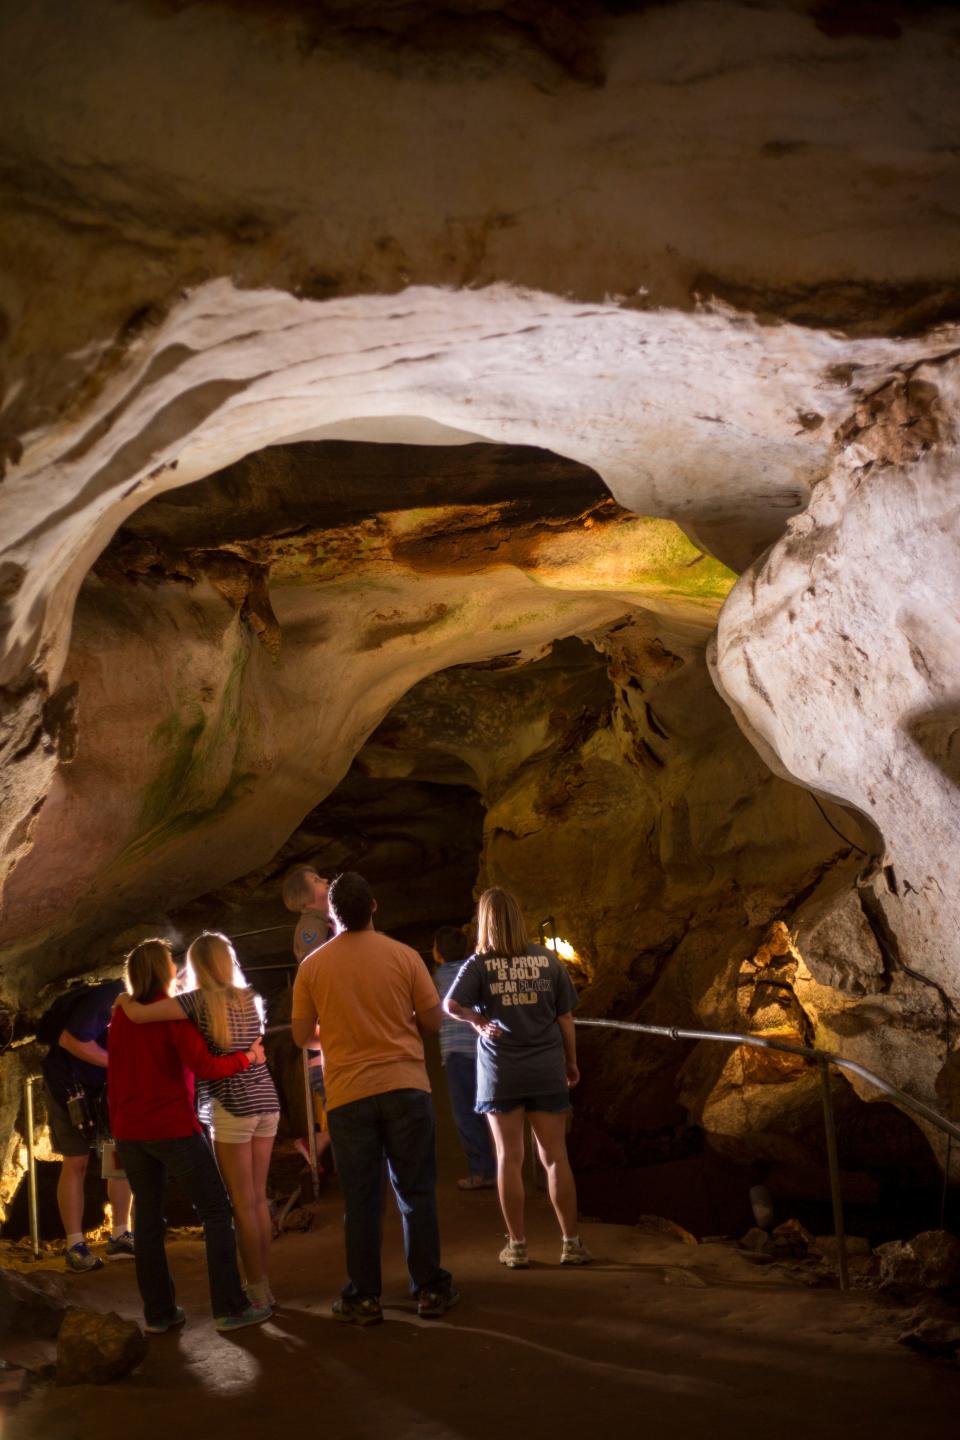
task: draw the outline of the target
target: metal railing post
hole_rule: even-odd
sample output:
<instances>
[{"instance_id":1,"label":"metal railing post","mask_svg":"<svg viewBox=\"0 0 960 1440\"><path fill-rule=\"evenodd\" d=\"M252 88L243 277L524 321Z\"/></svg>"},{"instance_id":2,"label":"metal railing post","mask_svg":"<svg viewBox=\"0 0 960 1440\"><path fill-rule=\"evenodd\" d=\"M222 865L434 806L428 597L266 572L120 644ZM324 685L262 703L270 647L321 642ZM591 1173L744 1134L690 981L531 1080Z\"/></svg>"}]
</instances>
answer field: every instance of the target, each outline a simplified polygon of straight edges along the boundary
<instances>
[{"instance_id":1,"label":"metal railing post","mask_svg":"<svg viewBox=\"0 0 960 1440\"><path fill-rule=\"evenodd\" d=\"M310 1083L310 1062L308 1050L302 1050L302 1056L306 1114L306 1134L314 1200L319 1199L319 1182L313 1094Z\"/></svg>"},{"instance_id":2,"label":"metal railing post","mask_svg":"<svg viewBox=\"0 0 960 1440\"><path fill-rule=\"evenodd\" d=\"M849 1289L843 1206L829 1066L825 1059L820 1059L818 1063L829 1173L840 1286L841 1290Z\"/></svg>"},{"instance_id":3,"label":"metal railing post","mask_svg":"<svg viewBox=\"0 0 960 1440\"><path fill-rule=\"evenodd\" d=\"M34 1076L26 1076L24 1083L24 1097L28 1168L28 1198L31 1247L34 1259L39 1259L39 1228L34 1120L33 1089Z\"/></svg>"}]
</instances>

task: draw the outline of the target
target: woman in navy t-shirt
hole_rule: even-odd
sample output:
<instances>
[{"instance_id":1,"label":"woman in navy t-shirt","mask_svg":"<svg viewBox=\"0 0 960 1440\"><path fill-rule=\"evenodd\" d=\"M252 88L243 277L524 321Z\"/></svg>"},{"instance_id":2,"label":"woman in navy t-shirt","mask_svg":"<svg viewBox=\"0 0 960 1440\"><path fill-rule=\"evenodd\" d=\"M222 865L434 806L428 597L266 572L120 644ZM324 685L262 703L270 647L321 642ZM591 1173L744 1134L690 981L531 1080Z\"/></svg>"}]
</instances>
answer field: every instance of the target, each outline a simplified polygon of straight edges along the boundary
<instances>
[{"instance_id":1,"label":"woman in navy t-shirt","mask_svg":"<svg viewBox=\"0 0 960 1440\"><path fill-rule=\"evenodd\" d=\"M511 893L496 886L482 893L477 910L477 951L464 962L443 1004L449 1016L473 1027L477 1034L477 1112L487 1116L497 1154L498 1190L509 1237L498 1259L510 1268L528 1267L524 1220L524 1119L528 1114L548 1181L549 1195L563 1234L562 1265L584 1264L591 1259L577 1232L577 1196L566 1148L566 1120L570 1106L569 1089L579 1081L572 1011L578 999L562 962L541 946L530 944L519 905Z\"/></svg>"}]
</instances>

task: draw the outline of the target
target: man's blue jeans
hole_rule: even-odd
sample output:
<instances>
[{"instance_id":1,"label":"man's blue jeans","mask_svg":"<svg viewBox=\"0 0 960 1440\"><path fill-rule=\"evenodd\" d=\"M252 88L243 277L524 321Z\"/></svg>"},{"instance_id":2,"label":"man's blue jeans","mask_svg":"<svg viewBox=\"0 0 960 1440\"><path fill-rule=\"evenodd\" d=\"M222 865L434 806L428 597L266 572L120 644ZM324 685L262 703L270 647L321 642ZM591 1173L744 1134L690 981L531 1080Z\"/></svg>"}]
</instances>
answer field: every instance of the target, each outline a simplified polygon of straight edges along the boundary
<instances>
[{"instance_id":1,"label":"man's blue jeans","mask_svg":"<svg viewBox=\"0 0 960 1440\"><path fill-rule=\"evenodd\" d=\"M470 1174L490 1179L496 1175L496 1164L487 1121L475 1112L476 1090L476 1055L453 1052L446 1056L444 1064L453 1116L467 1160Z\"/></svg>"},{"instance_id":2,"label":"man's blue jeans","mask_svg":"<svg viewBox=\"0 0 960 1440\"><path fill-rule=\"evenodd\" d=\"M346 1253L348 1283L343 1292L344 1299L379 1298L381 1291L380 1243L382 1166L385 1155L402 1220L405 1255L413 1294L450 1287L451 1275L440 1266L440 1245L436 1203L436 1160L433 1110L429 1093L412 1089L397 1089L354 1101L328 1111L328 1122L339 1181L344 1196Z\"/></svg>"},{"instance_id":3,"label":"man's blue jeans","mask_svg":"<svg viewBox=\"0 0 960 1440\"><path fill-rule=\"evenodd\" d=\"M175 1292L165 1253L164 1199L168 1174L173 1177L191 1200L203 1225L211 1302L215 1318L239 1313L247 1303L238 1272L232 1208L209 1144L201 1134L179 1138L142 1141L118 1141L116 1147L133 1192L136 1275L147 1324L171 1324L176 1314Z\"/></svg>"}]
</instances>

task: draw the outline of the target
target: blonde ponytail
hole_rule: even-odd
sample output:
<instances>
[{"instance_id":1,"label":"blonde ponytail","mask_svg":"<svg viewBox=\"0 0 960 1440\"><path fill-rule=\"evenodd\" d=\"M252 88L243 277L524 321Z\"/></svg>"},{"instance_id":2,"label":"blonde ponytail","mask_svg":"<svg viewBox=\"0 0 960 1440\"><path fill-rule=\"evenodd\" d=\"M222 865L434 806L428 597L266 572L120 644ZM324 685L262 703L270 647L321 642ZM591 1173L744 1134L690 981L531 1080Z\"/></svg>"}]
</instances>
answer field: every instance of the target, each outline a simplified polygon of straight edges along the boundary
<instances>
[{"instance_id":1,"label":"blonde ponytail","mask_svg":"<svg viewBox=\"0 0 960 1440\"><path fill-rule=\"evenodd\" d=\"M187 972L189 988L197 988L201 991L212 1038L220 1049L229 1050L232 1044L228 1017L229 1009L243 1002L249 991L232 945L227 937L217 932L204 932L192 942L187 952Z\"/></svg>"}]
</instances>

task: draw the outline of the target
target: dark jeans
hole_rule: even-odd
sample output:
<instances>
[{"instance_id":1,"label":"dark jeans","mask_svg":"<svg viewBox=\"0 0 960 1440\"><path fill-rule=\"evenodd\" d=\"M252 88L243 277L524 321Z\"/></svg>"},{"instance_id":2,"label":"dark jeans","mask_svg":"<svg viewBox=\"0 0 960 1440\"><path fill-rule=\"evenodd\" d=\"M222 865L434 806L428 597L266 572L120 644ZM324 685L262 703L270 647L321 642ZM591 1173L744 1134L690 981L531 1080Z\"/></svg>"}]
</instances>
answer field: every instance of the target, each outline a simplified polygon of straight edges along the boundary
<instances>
[{"instance_id":1,"label":"dark jeans","mask_svg":"<svg viewBox=\"0 0 960 1440\"><path fill-rule=\"evenodd\" d=\"M116 1146L133 1191L136 1274L147 1324L164 1324L173 1321L176 1312L175 1289L169 1272L164 1243L165 1228L164 1199L168 1175L174 1178L192 1202L203 1225L211 1302L215 1318L239 1313L247 1304L237 1268L236 1243L231 1205L209 1144L203 1136L196 1134L181 1138L156 1140L118 1141Z\"/></svg>"},{"instance_id":2,"label":"dark jeans","mask_svg":"<svg viewBox=\"0 0 960 1440\"><path fill-rule=\"evenodd\" d=\"M487 1122L475 1112L476 1088L476 1057L463 1053L450 1053L444 1063L452 1112L468 1164L470 1174L491 1178L496 1175L496 1163Z\"/></svg>"},{"instance_id":3,"label":"dark jeans","mask_svg":"<svg viewBox=\"0 0 960 1440\"><path fill-rule=\"evenodd\" d=\"M345 1207L346 1258L349 1281L342 1294L347 1299L378 1298L381 1292L380 1236L382 1163L385 1154L402 1221L405 1256L413 1293L450 1287L451 1274L440 1267L440 1245L436 1203L436 1161L433 1111L429 1092L400 1088L345 1104L328 1112L328 1124Z\"/></svg>"}]
</instances>

